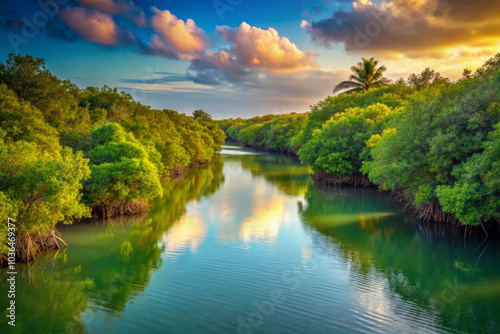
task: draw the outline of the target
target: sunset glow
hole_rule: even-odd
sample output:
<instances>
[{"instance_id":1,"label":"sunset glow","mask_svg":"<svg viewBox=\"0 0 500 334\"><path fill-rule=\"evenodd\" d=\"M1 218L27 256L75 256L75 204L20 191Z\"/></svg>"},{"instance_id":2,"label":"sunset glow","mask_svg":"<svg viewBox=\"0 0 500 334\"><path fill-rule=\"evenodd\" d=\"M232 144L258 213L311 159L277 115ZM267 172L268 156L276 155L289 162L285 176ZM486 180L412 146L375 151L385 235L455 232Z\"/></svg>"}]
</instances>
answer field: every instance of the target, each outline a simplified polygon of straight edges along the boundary
<instances>
[{"instance_id":1,"label":"sunset glow","mask_svg":"<svg viewBox=\"0 0 500 334\"><path fill-rule=\"evenodd\" d=\"M52 1L43 6L34 0L17 4L12 1L3 2L0 7L2 13L0 46L5 54L12 52L43 57L56 75L70 80L81 87L109 85L125 91L145 104L158 108L174 109L189 115L193 110L201 108L220 119L229 115L247 117L272 113L307 112L311 105L332 93L332 88L345 77L348 68L362 57L375 57L388 67L387 77L396 81L430 67L453 80L459 79L465 67L473 71L500 50L500 2L481 0L472 2L467 0L382 0L328 1L324 0L280 2L256 1L215 4L210 1L194 1L187 7L179 3L142 0L127 1L115 0L98 1L92 0ZM78 57L80 66L73 67L74 57Z\"/></svg>"}]
</instances>

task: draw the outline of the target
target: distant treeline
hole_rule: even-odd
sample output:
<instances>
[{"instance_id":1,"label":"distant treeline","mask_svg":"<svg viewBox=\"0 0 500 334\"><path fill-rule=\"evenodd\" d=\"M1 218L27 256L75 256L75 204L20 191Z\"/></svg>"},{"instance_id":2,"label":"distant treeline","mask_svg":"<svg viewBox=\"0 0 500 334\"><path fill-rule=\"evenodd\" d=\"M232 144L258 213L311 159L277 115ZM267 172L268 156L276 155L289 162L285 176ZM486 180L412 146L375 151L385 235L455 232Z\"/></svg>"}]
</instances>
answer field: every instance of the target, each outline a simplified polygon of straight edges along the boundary
<instances>
[{"instance_id":1,"label":"distant treeline","mask_svg":"<svg viewBox=\"0 0 500 334\"><path fill-rule=\"evenodd\" d=\"M342 185L375 185L384 190L391 190L416 210L419 217L424 220L475 225L488 222L499 223L500 216L500 53L475 72L466 69L462 78L454 83L429 69L403 80L364 92L356 92L329 97L315 105L307 114L268 115L245 120L240 118L218 121L219 126L228 136L243 145L297 154L301 160L311 166L316 181Z\"/></svg>"},{"instance_id":2,"label":"distant treeline","mask_svg":"<svg viewBox=\"0 0 500 334\"><path fill-rule=\"evenodd\" d=\"M163 195L160 178L183 168L209 162L221 148L226 136L208 114L198 109L192 117L169 110L157 110L134 101L130 95L108 87L80 89L69 81L60 80L46 69L44 59L10 54L5 64L0 62L0 218L0 235L4 238L0 244L0 263L9 252L7 234L7 218L16 220L16 254L20 260L30 260L43 250L55 246L59 237L54 227L59 222L70 223L75 219L96 216L107 217L144 211L150 200Z\"/></svg>"}]
</instances>

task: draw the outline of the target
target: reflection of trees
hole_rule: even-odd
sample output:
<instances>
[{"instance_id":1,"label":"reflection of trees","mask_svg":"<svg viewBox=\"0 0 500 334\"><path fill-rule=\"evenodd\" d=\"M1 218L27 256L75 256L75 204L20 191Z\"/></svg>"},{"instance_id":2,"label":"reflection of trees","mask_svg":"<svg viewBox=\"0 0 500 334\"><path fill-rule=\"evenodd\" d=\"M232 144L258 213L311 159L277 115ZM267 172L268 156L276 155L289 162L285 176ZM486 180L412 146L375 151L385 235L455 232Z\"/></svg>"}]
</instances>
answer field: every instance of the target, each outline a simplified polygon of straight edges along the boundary
<instances>
[{"instance_id":1,"label":"reflection of trees","mask_svg":"<svg viewBox=\"0 0 500 334\"><path fill-rule=\"evenodd\" d=\"M16 301L18 321L15 328L20 333L85 333L85 328L80 315L88 308L92 311L90 317L99 310L105 310L109 314L116 315L120 313L131 298L144 290L150 280L152 271L161 265L161 255L164 249L159 242L164 234L186 211L186 205L189 201L198 200L215 192L223 184L222 161L218 156L212 164L189 170L184 177L176 181L168 181L165 185L165 195L155 203L148 215L121 217L103 222L87 222L59 228L70 247L66 252L62 250L53 258L46 256L29 265L17 265L18 272ZM7 283L3 278L0 284L0 291L8 291ZM0 325L4 328L4 321L9 319L2 314Z\"/></svg>"},{"instance_id":2,"label":"reflection of trees","mask_svg":"<svg viewBox=\"0 0 500 334\"><path fill-rule=\"evenodd\" d=\"M292 196L304 195L312 182L310 176L310 171L308 166L301 165L290 158L285 156L268 154L264 155L227 155L224 159L229 162L236 161L240 163L243 168L249 170L252 175L261 176L274 185L281 191L286 194Z\"/></svg>"},{"instance_id":3,"label":"reflection of trees","mask_svg":"<svg viewBox=\"0 0 500 334\"><path fill-rule=\"evenodd\" d=\"M224 181L223 171L223 162L221 156L217 156L211 164L194 169L188 170L185 176L178 181L168 182L164 185L164 196L156 201L149 214L155 222L153 228L161 235L169 226L183 215L186 211L186 205L189 201L200 200L215 193L220 187Z\"/></svg>"},{"instance_id":4,"label":"reflection of trees","mask_svg":"<svg viewBox=\"0 0 500 334\"><path fill-rule=\"evenodd\" d=\"M91 279L81 279L82 267L75 267L54 272L50 268L52 261L37 261L29 265L25 265L25 270L18 272L16 283L16 326L12 327L7 324L9 320L5 315L5 311L1 312L0 328L9 329L8 333L85 333L84 325L79 315L87 309L87 297L85 293L86 289L90 289L93 285ZM1 291L6 295L7 291L4 278L2 280ZM6 308L2 302L2 310Z\"/></svg>"},{"instance_id":5,"label":"reflection of trees","mask_svg":"<svg viewBox=\"0 0 500 334\"><path fill-rule=\"evenodd\" d=\"M378 193L367 190L348 188L335 188L319 189L311 187L305 197L307 202L301 213L304 221L311 229L316 245L321 251L334 252L337 248L354 271L352 275L362 275L368 277L374 270L385 275L390 289L405 299L437 314L443 326L468 332L477 332L479 327L483 331L489 328L494 332L500 323L499 311L500 307L500 273L495 255L498 251L492 244L489 249L475 249L479 244L470 240L464 245L464 239L447 239L438 234L428 233L415 228L415 223L401 214L394 206ZM318 236L315 230L328 238Z\"/></svg>"},{"instance_id":6,"label":"reflection of trees","mask_svg":"<svg viewBox=\"0 0 500 334\"><path fill-rule=\"evenodd\" d=\"M152 269L158 268L161 264L161 254L165 249L157 242L162 240L163 234L186 213L186 206L189 201L198 200L215 192L222 185L223 179L222 169L223 165L221 158L217 157L211 164L194 169L190 169L182 179L169 181L164 184L164 196L156 201L150 210L148 218L130 224L124 233L119 234L113 233L112 251L107 258L100 259L98 266L89 268L90 276L94 277L95 287L92 296L96 304L111 310L116 313L122 311L130 297L144 290L150 280ZM121 229L121 223L118 221L108 223L117 229ZM113 268L110 270L102 270L106 268Z\"/></svg>"}]
</instances>

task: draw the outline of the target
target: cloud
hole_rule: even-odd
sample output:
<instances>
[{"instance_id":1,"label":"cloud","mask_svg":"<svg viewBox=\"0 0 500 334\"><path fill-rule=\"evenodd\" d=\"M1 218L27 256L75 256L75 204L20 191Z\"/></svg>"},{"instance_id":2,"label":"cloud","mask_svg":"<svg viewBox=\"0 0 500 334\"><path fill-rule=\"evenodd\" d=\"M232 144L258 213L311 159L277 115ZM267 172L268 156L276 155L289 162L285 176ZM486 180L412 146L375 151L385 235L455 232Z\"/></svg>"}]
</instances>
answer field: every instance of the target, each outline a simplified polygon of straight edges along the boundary
<instances>
[{"instance_id":1,"label":"cloud","mask_svg":"<svg viewBox=\"0 0 500 334\"><path fill-rule=\"evenodd\" d=\"M488 46L497 45L500 34L500 1L478 0L388 0L381 3L367 0L358 0L352 3L352 10L340 9L334 12L330 18L311 22L303 21L301 27L307 30L313 40L328 46L332 43L343 43L347 51L371 51L394 57L405 55L413 57L420 57L432 55L439 58L444 49L451 49L462 45L477 46Z\"/></svg>"},{"instance_id":2,"label":"cloud","mask_svg":"<svg viewBox=\"0 0 500 334\"><path fill-rule=\"evenodd\" d=\"M74 8L68 7L60 12L60 17L63 22L82 38L86 40L95 42L106 45L116 45L121 43L123 34L111 16L107 14L78 7Z\"/></svg>"},{"instance_id":3,"label":"cloud","mask_svg":"<svg viewBox=\"0 0 500 334\"><path fill-rule=\"evenodd\" d=\"M266 101L271 104L275 98L277 104L285 105L296 112L296 107L293 106L293 102L302 105L303 111L307 111L307 106L315 103L329 95L331 95L335 84L347 77L347 72L343 71L334 71L310 70L304 72L292 74L282 73L275 73L267 75L260 80L260 84L257 89Z\"/></svg>"},{"instance_id":4,"label":"cloud","mask_svg":"<svg viewBox=\"0 0 500 334\"><path fill-rule=\"evenodd\" d=\"M255 82L256 74L250 70L239 64L238 60L225 50L220 50L216 52L209 50L201 57L193 60L187 70L187 77L195 83L207 85L219 85L224 83L235 84L243 84L241 83L251 84Z\"/></svg>"},{"instance_id":5,"label":"cloud","mask_svg":"<svg viewBox=\"0 0 500 334\"><path fill-rule=\"evenodd\" d=\"M179 19L168 10L162 11L155 7L152 8L155 15L151 19L151 25L158 35L153 35L149 43L145 48L145 52L154 55L162 55L171 58L175 58L192 60L201 56L205 50L208 42L205 38L203 30L196 26L195 22L191 19L184 21Z\"/></svg>"},{"instance_id":6,"label":"cloud","mask_svg":"<svg viewBox=\"0 0 500 334\"><path fill-rule=\"evenodd\" d=\"M156 72L155 75L162 75L159 77L153 77L153 75L150 77L142 79L121 79L120 82L125 83L139 84L146 85L154 85L163 84L170 85L176 82L184 82L189 81L185 74L181 74L166 72Z\"/></svg>"},{"instance_id":7,"label":"cloud","mask_svg":"<svg viewBox=\"0 0 500 334\"><path fill-rule=\"evenodd\" d=\"M304 53L293 43L287 38L279 36L278 32L272 28L265 30L251 26L244 22L237 28L232 29L227 26L218 27L217 30L224 40L233 43L230 50L231 54L235 55L241 65L251 68L257 68L272 71L283 71L294 72L307 70L318 66L312 55Z\"/></svg>"},{"instance_id":8,"label":"cloud","mask_svg":"<svg viewBox=\"0 0 500 334\"><path fill-rule=\"evenodd\" d=\"M307 112L310 106L324 99L327 95L331 94L335 84L346 77L347 72L331 72L316 70L294 73L272 73L258 79L260 85L238 87L218 86L195 86L191 89L184 90L163 88L155 91L151 90L140 93L143 102L154 107L163 109L165 101L169 101L169 109L182 110L189 107L196 109L202 108L217 119L232 117L248 117L273 113ZM138 88L142 92L145 87L129 88L132 95Z\"/></svg>"},{"instance_id":9,"label":"cloud","mask_svg":"<svg viewBox=\"0 0 500 334\"><path fill-rule=\"evenodd\" d=\"M131 1L123 1L115 2L112 0L74 0L81 5L98 10L98 11L113 15L120 15L128 18L134 22L140 27L144 27L146 23L145 15L143 11Z\"/></svg>"},{"instance_id":10,"label":"cloud","mask_svg":"<svg viewBox=\"0 0 500 334\"><path fill-rule=\"evenodd\" d=\"M272 28L265 30L242 23L240 27L232 29L226 26L218 27L217 30L221 37L231 44L215 52L208 50L198 58L193 59L187 71L187 77L196 83L208 85L235 84L243 84L247 86L253 86L260 83L260 79L268 73L285 73L289 74L307 71L317 67L314 54L308 54L302 51L288 39L280 36L276 30Z\"/></svg>"}]
</instances>

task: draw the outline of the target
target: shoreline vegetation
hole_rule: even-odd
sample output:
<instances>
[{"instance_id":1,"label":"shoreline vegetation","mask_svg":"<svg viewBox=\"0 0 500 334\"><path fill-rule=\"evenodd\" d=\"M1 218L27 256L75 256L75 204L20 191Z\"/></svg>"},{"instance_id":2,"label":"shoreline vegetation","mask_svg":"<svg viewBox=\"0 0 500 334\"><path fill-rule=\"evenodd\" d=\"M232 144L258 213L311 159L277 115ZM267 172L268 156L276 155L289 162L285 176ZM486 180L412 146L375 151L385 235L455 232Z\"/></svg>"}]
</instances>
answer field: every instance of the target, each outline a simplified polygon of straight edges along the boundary
<instances>
[{"instance_id":1,"label":"shoreline vegetation","mask_svg":"<svg viewBox=\"0 0 500 334\"><path fill-rule=\"evenodd\" d=\"M6 62L0 64L0 213L3 221L13 217L17 222L16 257L19 262L28 262L44 251L64 244L55 226L60 223L69 224L83 219L136 214L147 211L151 201L163 195L162 181L179 178L190 168L210 163L227 139L248 147L285 154L299 159L311 167L315 183L345 186L373 187L390 192L416 214L419 220L471 227L480 225L485 233L499 228L500 215L500 54L488 61L474 73L467 69L460 80L453 82L430 69L392 84L382 76L386 69L373 59L365 59L352 69L354 75L333 90L349 90L319 102L307 113L259 116L246 120L240 118L215 121L202 110L196 110L191 117L167 109L157 110L133 100L130 95L107 86L80 88L68 81L61 80L46 70L44 59L10 54ZM9 249L6 241L0 244L0 267L5 264ZM7 224L0 224L0 233L6 237Z\"/></svg>"},{"instance_id":2,"label":"shoreline vegetation","mask_svg":"<svg viewBox=\"0 0 500 334\"><path fill-rule=\"evenodd\" d=\"M15 219L17 230L15 250L17 261L28 262L45 250L58 247L63 241L55 228L58 223L70 224L81 219L100 217L104 218L145 212L152 200L163 195L162 179L183 174L187 168L209 163L222 148L226 137L209 114L197 109L191 118L172 110L157 110L133 100L129 94L105 86L101 88L91 87L81 89L70 82L57 78L46 69L44 59L10 54L6 62L0 64L0 200L0 234L5 238L0 244L0 267L6 264L6 256L10 251L7 245L7 218Z\"/></svg>"},{"instance_id":3,"label":"shoreline vegetation","mask_svg":"<svg viewBox=\"0 0 500 334\"><path fill-rule=\"evenodd\" d=\"M464 227L466 231L477 225L489 237L489 231L498 232L500 215L500 53L474 72L465 68L462 78L454 82L428 68L420 74L412 74L407 80L401 79L393 84L383 78L386 68L373 59L366 59L351 68L353 75L335 88L334 92L345 90L342 94L331 96L311 107L308 113L258 116L250 119L229 119L218 121L219 126L229 138L244 146L296 155L313 170L313 178L316 183L323 184L375 187L382 191L389 191L397 199L405 204L406 210L413 209L418 220Z\"/></svg>"}]
</instances>

